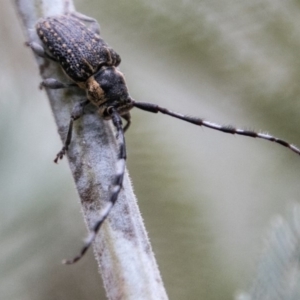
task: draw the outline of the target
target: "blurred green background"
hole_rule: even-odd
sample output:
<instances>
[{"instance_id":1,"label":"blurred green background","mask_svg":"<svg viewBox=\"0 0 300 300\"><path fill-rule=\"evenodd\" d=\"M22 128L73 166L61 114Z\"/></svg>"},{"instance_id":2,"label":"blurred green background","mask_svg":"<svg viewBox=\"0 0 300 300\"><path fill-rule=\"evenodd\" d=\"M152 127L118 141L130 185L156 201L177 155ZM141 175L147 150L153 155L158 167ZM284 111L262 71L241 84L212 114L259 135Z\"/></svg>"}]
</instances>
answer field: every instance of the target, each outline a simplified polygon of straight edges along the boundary
<instances>
[{"instance_id":1,"label":"blurred green background","mask_svg":"<svg viewBox=\"0 0 300 300\"><path fill-rule=\"evenodd\" d=\"M280 146L264 141L232 136L191 125L169 117L133 110L133 125L126 135L128 152L128 167L157 260L170 299L232 299L239 290L247 290L251 282L262 247L266 231L275 215L283 214L292 203L299 201L300 160L296 155ZM262 129L300 146L299 110L300 46L300 1L193 0L134 0L126 1L104 0L76 0L77 10L99 20L102 37L122 56L121 71L125 74L130 92L134 99L156 103L179 112L195 115L223 124L239 125L243 128ZM76 253L86 232L82 218L78 199L66 160L56 165L51 162L61 145L44 91L37 90L40 79L32 53L24 45L25 40L11 0L0 0L0 55L0 144L0 218L0 299L74 299L105 299L94 258L91 253L76 265L67 267L60 264L60 260Z\"/></svg>"}]
</instances>

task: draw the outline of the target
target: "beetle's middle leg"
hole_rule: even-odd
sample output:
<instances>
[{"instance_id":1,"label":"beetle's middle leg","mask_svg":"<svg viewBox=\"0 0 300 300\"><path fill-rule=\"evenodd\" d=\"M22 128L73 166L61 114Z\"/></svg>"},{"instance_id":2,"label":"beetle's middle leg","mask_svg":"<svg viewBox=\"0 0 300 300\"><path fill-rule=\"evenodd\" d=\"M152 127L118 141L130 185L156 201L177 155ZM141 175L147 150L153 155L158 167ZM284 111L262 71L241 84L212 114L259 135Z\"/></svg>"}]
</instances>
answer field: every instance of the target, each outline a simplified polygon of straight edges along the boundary
<instances>
[{"instance_id":1,"label":"beetle's middle leg","mask_svg":"<svg viewBox=\"0 0 300 300\"><path fill-rule=\"evenodd\" d=\"M63 148L59 151L54 161L56 164L60 158L61 160L66 153L71 142L72 136L73 122L78 119L83 115L84 111L84 108L89 102L90 104L89 100L85 100L75 104L72 111L69 124L67 136L65 140Z\"/></svg>"},{"instance_id":2,"label":"beetle's middle leg","mask_svg":"<svg viewBox=\"0 0 300 300\"><path fill-rule=\"evenodd\" d=\"M42 89L43 87L53 89L58 89L74 87L78 87L79 86L75 83L64 83L56 79L52 78L45 78L40 84L40 88Z\"/></svg>"},{"instance_id":3,"label":"beetle's middle leg","mask_svg":"<svg viewBox=\"0 0 300 300\"><path fill-rule=\"evenodd\" d=\"M43 58L46 58L58 63L57 59L48 54L45 50L39 43L33 42L26 42L25 45L31 48L35 54Z\"/></svg>"}]
</instances>

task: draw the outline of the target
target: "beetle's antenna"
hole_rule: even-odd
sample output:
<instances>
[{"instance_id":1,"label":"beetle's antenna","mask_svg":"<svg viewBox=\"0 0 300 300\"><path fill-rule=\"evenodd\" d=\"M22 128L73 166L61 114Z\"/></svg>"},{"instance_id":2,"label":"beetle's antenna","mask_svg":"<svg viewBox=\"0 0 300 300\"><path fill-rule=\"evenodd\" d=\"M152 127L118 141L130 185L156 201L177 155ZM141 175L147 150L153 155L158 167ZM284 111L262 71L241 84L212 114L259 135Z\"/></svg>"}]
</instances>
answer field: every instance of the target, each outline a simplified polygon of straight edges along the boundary
<instances>
[{"instance_id":1,"label":"beetle's antenna","mask_svg":"<svg viewBox=\"0 0 300 300\"><path fill-rule=\"evenodd\" d=\"M116 174L112 184L110 197L109 201L105 203L104 207L101 209L100 214L84 244L79 255L70 260L63 260L63 264L71 264L75 263L82 258L87 251L90 247L95 239L98 232L101 226L109 214L117 199L123 183L123 179L125 171L126 153L126 149L124 133L123 131L121 118L119 114L115 108L111 107L109 112L108 112L111 116L113 124L116 129L116 139L118 147L118 158L116 168Z\"/></svg>"},{"instance_id":2,"label":"beetle's antenna","mask_svg":"<svg viewBox=\"0 0 300 300\"><path fill-rule=\"evenodd\" d=\"M132 104L133 106L146 111L154 113L158 113L158 112L174 117L193 124L206 127L226 133L240 135L267 140L281 145L288 148L292 151L300 155L300 149L294 145L287 142L286 141L268 134L266 133L259 133L254 131L241 129L230 126L220 125L212 122L206 121L200 118L185 115L175 112L171 111L167 109L151 103L141 102L137 102L132 99Z\"/></svg>"}]
</instances>

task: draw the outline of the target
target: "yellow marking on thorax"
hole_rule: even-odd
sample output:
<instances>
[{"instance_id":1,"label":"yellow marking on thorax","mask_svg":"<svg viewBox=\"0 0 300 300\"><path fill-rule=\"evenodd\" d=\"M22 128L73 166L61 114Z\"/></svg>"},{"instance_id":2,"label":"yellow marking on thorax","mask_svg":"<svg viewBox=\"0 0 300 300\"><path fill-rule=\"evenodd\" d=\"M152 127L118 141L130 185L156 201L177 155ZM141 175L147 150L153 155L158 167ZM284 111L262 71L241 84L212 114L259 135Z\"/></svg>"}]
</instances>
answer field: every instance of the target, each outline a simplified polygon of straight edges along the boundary
<instances>
[{"instance_id":1,"label":"yellow marking on thorax","mask_svg":"<svg viewBox=\"0 0 300 300\"><path fill-rule=\"evenodd\" d=\"M92 102L93 104L98 106L106 101L105 96L105 94L103 90L100 86L98 82L95 80L94 76L92 76L88 78L88 79L85 83L85 87L87 95L88 100Z\"/></svg>"}]
</instances>

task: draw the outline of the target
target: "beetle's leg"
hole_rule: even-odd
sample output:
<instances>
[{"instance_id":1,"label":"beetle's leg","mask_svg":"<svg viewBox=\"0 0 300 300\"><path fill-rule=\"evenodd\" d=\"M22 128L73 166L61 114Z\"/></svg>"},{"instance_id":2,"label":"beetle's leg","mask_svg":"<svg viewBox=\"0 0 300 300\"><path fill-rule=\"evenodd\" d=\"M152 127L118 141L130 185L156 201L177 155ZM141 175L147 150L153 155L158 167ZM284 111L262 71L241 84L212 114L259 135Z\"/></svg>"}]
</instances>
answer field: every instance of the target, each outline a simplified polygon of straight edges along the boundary
<instances>
[{"instance_id":1,"label":"beetle's leg","mask_svg":"<svg viewBox=\"0 0 300 300\"><path fill-rule=\"evenodd\" d=\"M83 115L85 104L86 106L89 102L88 100L84 100L75 104L72 111L69 124L67 136L63 147L59 152L54 160L55 163L57 163L60 158L61 160L66 153L70 144L72 136L73 122L79 118Z\"/></svg>"},{"instance_id":2,"label":"beetle's leg","mask_svg":"<svg viewBox=\"0 0 300 300\"><path fill-rule=\"evenodd\" d=\"M125 133L128 129L130 127L131 121L131 116L129 112L126 112L128 113L122 115L122 117L126 122L126 124L123 128L123 132Z\"/></svg>"},{"instance_id":3,"label":"beetle's leg","mask_svg":"<svg viewBox=\"0 0 300 300\"><path fill-rule=\"evenodd\" d=\"M40 56L40 57L49 59L53 61L58 62L55 58L48 54L43 47L39 44L35 42L26 42L25 45L30 47L36 55Z\"/></svg>"},{"instance_id":4,"label":"beetle's leg","mask_svg":"<svg viewBox=\"0 0 300 300\"><path fill-rule=\"evenodd\" d=\"M44 87L52 89L57 89L73 87L77 87L77 84L73 83L63 83L55 79L51 78L47 78L41 82L39 87L40 87L41 90ZM48 54L40 44L33 42L27 42L26 45L30 47L36 55L40 56L40 57L49 59L55 62L57 62L57 60Z\"/></svg>"},{"instance_id":5,"label":"beetle's leg","mask_svg":"<svg viewBox=\"0 0 300 300\"><path fill-rule=\"evenodd\" d=\"M40 83L40 88L42 89L43 87L53 89L58 89L74 87L78 87L79 86L75 83L63 83L53 78L48 78L44 80Z\"/></svg>"},{"instance_id":6,"label":"beetle's leg","mask_svg":"<svg viewBox=\"0 0 300 300\"><path fill-rule=\"evenodd\" d=\"M78 12L73 12L69 14L71 15L71 16L76 18L82 21L90 23L89 29L96 33L100 35L100 26L98 22L94 19L90 17L85 15Z\"/></svg>"}]
</instances>

